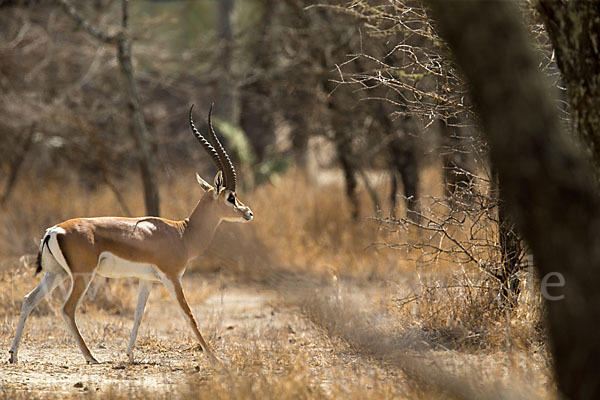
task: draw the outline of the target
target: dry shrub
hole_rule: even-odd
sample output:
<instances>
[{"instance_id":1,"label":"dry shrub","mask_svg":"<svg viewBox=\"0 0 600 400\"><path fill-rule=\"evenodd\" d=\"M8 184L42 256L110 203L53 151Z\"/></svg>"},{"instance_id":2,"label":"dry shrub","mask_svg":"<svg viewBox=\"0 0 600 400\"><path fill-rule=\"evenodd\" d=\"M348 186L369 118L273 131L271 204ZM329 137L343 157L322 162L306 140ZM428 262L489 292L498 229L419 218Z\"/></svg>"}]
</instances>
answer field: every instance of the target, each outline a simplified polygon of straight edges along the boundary
<instances>
[{"instance_id":1,"label":"dry shrub","mask_svg":"<svg viewBox=\"0 0 600 400\"><path fill-rule=\"evenodd\" d=\"M498 197L488 179L474 176L472 186L457 192L451 197L444 195L441 176L430 168L423 173L424 192L433 194L420 200L418 218L378 218L383 231L388 233L376 244L382 249L395 253L408 273L389 281L395 289L390 307L404 326L412 326L431 343L440 347L465 351L495 351L514 347L525 350L545 348L547 338L541 322L544 314L542 297L530 263L526 264L526 247L521 247L516 259L516 270L504 275L509 279L503 280L502 244L499 239L498 218ZM514 292L507 293L505 284L520 283Z\"/></svg>"},{"instance_id":2,"label":"dry shrub","mask_svg":"<svg viewBox=\"0 0 600 400\"><path fill-rule=\"evenodd\" d=\"M496 351L514 347L520 350L526 350L544 348L547 338L546 333L541 324L543 313L541 294L536 285L527 283L520 296L520 301L516 307L503 307L498 298L498 288L496 283L476 269L471 268L470 273L465 270L450 274L422 274L413 288L399 287L392 301L395 315L404 325L417 328L426 336L428 341L440 347L468 352L485 350Z\"/></svg>"}]
</instances>

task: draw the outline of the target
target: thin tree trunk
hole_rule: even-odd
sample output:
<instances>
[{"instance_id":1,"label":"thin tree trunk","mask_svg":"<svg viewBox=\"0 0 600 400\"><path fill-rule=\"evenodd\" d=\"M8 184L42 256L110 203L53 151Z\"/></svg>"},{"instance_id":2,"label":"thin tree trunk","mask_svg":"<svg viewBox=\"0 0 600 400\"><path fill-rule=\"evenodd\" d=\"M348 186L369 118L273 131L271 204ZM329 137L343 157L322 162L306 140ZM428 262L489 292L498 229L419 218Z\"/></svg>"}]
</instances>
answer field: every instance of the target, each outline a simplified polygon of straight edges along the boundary
<instances>
[{"instance_id":1,"label":"thin tree trunk","mask_svg":"<svg viewBox=\"0 0 600 400\"><path fill-rule=\"evenodd\" d=\"M138 92L133 70L131 50L131 42L127 34L128 24L128 0L122 0L122 23L123 33L119 38L117 42L117 55L122 76L125 84L125 88L127 95L127 100L132 122L132 133L134 137L139 154L139 159L143 186L146 211L147 215L160 216L159 200L159 196L155 169L150 142L150 136L146 126L144 117L141 109Z\"/></svg>"},{"instance_id":2,"label":"thin tree trunk","mask_svg":"<svg viewBox=\"0 0 600 400\"><path fill-rule=\"evenodd\" d=\"M268 76L267 72L273 70L273 56L270 46L264 45L270 41L268 34L273 20L274 9L278 5L272 0L263 0L257 3L261 13L261 25L257 27L256 40L248 49L251 53L255 77L254 79L244 84L240 89L240 124L247 135L256 155L257 164L262 163L268 155L267 150L275 141L275 130L272 109L272 78Z\"/></svg>"},{"instance_id":3,"label":"thin tree trunk","mask_svg":"<svg viewBox=\"0 0 600 400\"><path fill-rule=\"evenodd\" d=\"M501 288L502 301L507 303L511 307L516 306L520 289L520 280L516 273L521 269L520 262L521 251L522 251L520 238L516 231L516 227L511 218L504 202L501 198L498 206L499 240L501 251L501 259L502 265L496 276L500 280Z\"/></svg>"},{"instance_id":4,"label":"thin tree trunk","mask_svg":"<svg viewBox=\"0 0 600 400\"><path fill-rule=\"evenodd\" d=\"M357 168L357 171L360 176L371 199L373 206L373 210L375 215L381 215L381 208L380 204L379 197L375 188L371 184L366 173L361 168Z\"/></svg>"},{"instance_id":5,"label":"thin tree trunk","mask_svg":"<svg viewBox=\"0 0 600 400\"><path fill-rule=\"evenodd\" d=\"M346 194L350 202L352 219L357 219L360 215L360 201L357 192L357 188L356 169L352 157L349 140L344 134L336 130L336 137L335 142L338 159L343 171L345 182Z\"/></svg>"},{"instance_id":6,"label":"thin tree trunk","mask_svg":"<svg viewBox=\"0 0 600 400\"><path fill-rule=\"evenodd\" d=\"M414 120L410 117L406 117L400 120L399 124L394 124L384 106L380 101L372 105L376 117L381 124L385 135L391 138L387 147L390 159L389 162L390 173L392 177L392 186L390 196L391 201L390 206L391 210L390 214L395 217L397 204L398 176L401 180L403 185L404 196L406 203L406 213L408 218L416 222L419 218L418 195L419 176L418 171L418 164L414 137L410 135L410 131L414 126Z\"/></svg>"},{"instance_id":7,"label":"thin tree trunk","mask_svg":"<svg viewBox=\"0 0 600 400\"><path fill-rule=\"evenodd\" d=\"M17 178L23 162L32 144L35 131L36 124L34 123L30 128L28 134L23 140L22 144L19 149L15 152L15 157L11 163L9 173L2 196L0 199L0 205L4 205L8 199L16 182Z\"/></svg>"},{"instance_id":8,"label":"thin tree trunk","mask_svg":"<svg viewBox=\"0 0 600 400\"><path fill-rule=\"evenodd\" d=\"M418 222L418 182L419 180L414 139L404 132L402 138L396 137L389 143L389 151L391 158L391 166L399 175L402 181L404 194L406 201L407 218ZM389 135L395 135L395 132L388 132Z\"/></svg>"},{"instance_id":9,"label":"thin tree trunk","mask_svg":"<svg viewBox=\"0 0 600 400\"><path fill-rule=\"evenodd\" d=\"M150 137L141 108L138 92L133 70L131 50L131 41L128 34L128 0L121 0L122 17L121 22L122 31L114 35L110 35L90 23L66 0L57 0L67 14L71 16L75 22L96 39L107 44L115 45L117 50L117 57L125 87L131 123L130 131L134 138L138 152L145 201L146 215L160 216L159 197L155 167L154 165Z\"/></svg>"},{"instance_id":10,"label":"thin tree trunk","mask_svg":"<svg viewBox=\"0 0 600 400\"><path fill-rule=\"evenodd\" d=\"M500 282L500 293L502 303L512 307L516 306L520 289L520 279L515 275L521 268L520 259L522 251L522 247L520 235L516 232L516 227L510 216L510 212L507 208L506 203L502 197L501 188L497 171L492 165L492 191L494 199L497 203L498 217L498 241L500 246L501 258L501 264L499 269L492 272Z\"/></svg>"},{"instance_id":11,"label":"thin tree trunk","mask_svg":"<svg viewBox=\"0 0 600 400\"><path fill-rule=\"evenodd\" d=\"M232 76L232 65L234 45L233 40L233 30L232 17L235 5L235 0L218 0L218 27L219 49L216 61L222 73L218 83L217 92L217 106L215 109L215 114L223 119L237 125L239 116L237 111L238 93L237 85Z\"/></svg>"},{"instance_id":12,"label":"thin tree trunk","mask_svg":"<svg viewBox=\"0 0 600 400\"><path fill-rule=\"evenodd\" d=\"M456 117L451 117L446 121L440 121L441 129L443 135L442 139L445 143L443 156L445 189L450 198L456 198L460 202L465 201L469 201L469 192L471 188L473 174L468 159L471 155L467 151L464 146L465 138L461 137L460 128L456 127L459 121Z\"/></svg>"}]
</instances>

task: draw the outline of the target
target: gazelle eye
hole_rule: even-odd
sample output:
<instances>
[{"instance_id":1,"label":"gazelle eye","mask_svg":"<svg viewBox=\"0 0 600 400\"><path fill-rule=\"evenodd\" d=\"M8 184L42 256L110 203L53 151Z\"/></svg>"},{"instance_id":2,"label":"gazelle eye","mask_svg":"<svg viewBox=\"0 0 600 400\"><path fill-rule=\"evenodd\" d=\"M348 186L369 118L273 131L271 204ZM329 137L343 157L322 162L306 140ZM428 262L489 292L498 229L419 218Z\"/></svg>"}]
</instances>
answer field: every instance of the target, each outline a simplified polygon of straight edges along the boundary
<instances>
[{"instance_id":1,"label":"gazelle eye","mask_svg":"<svg viewBox=\"0 0 600 400\"><path fill-rule=\"evenodd\" d=\"M232 194L230 194L227 200L229 202L233 204L235 204L235 196Z\"/></svg>"}]
</instances>

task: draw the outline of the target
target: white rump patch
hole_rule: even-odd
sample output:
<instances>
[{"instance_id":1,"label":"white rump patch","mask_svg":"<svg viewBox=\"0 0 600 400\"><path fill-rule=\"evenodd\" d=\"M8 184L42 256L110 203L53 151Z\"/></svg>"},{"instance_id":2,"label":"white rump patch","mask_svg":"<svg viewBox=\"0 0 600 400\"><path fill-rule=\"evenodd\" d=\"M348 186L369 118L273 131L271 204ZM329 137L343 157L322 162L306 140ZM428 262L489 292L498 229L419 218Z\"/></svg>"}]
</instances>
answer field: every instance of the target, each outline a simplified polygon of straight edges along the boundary
<instances>
[{"instance_id":1,"label":"white rump patch","mask_svg":"<svg viewBox=\"0 0 600 400\"><path fill-rule=\"evenodd\" d=\"M96 272L99 275L108 278L137 278L149 281L157 282L161 281L153 264L134 262L119 257L109 252L102 252L100 255L98 265Z\"/></svg>"},{"instance_id":2,"label":"white rump patch","mask_svg":"<svg viewBox=\"0 0 600 400\"><path fill-rule=\"evenodd\" d=\"M58 264L71 276L71 271L61 250L56 236L59 234L65 234L66 232L62 227L54 226L47 229L43 239L42 238L41 247L43 243L46 236L50 236L49 240L47 245L49 249L51 254ZM44 252L41 253L44 258ZM43 264L46 259L43 258Z\"/></svg>"}]
</instances>

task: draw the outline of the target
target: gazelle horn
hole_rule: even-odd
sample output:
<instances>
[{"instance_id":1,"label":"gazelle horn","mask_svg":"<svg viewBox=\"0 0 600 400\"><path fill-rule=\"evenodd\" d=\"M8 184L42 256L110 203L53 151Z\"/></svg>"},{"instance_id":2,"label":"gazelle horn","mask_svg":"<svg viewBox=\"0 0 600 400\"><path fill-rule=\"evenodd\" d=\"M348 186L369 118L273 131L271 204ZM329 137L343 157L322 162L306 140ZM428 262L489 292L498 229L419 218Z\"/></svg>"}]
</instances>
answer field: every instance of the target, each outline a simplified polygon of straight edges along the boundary
<instances>
[{"instance_id":1,"label":"gazelle horn","mask_svg":"<svg viewBox=\"0 0 600 400\"><path fill-rule=\"evenodd\" d=\"M235 170L233 165L229 157L216 135L211 122L211 116L214 104L212 102L208 117L209 133L209 137L212 144L216 150L219 156L221 163L224 168L222 169L224 176L226 189L228 189L232 191L236 191L237 180Z\"/></svg>"},{"instance_id":2,"label":"gazelle horn","mask_svg":"<svg viewBox=\"0 0 600 400\"><path fill-rule=\"evenodd\" d=\"M192 131L204 149L208 154L215 165L216 168L220 171L224 171L223 165L219 156L219 155L212 145L202 136L196 128L193 122L192 111L194 106L192 103L189 113L189 120Z\"/></svg>"}]
</instances>

